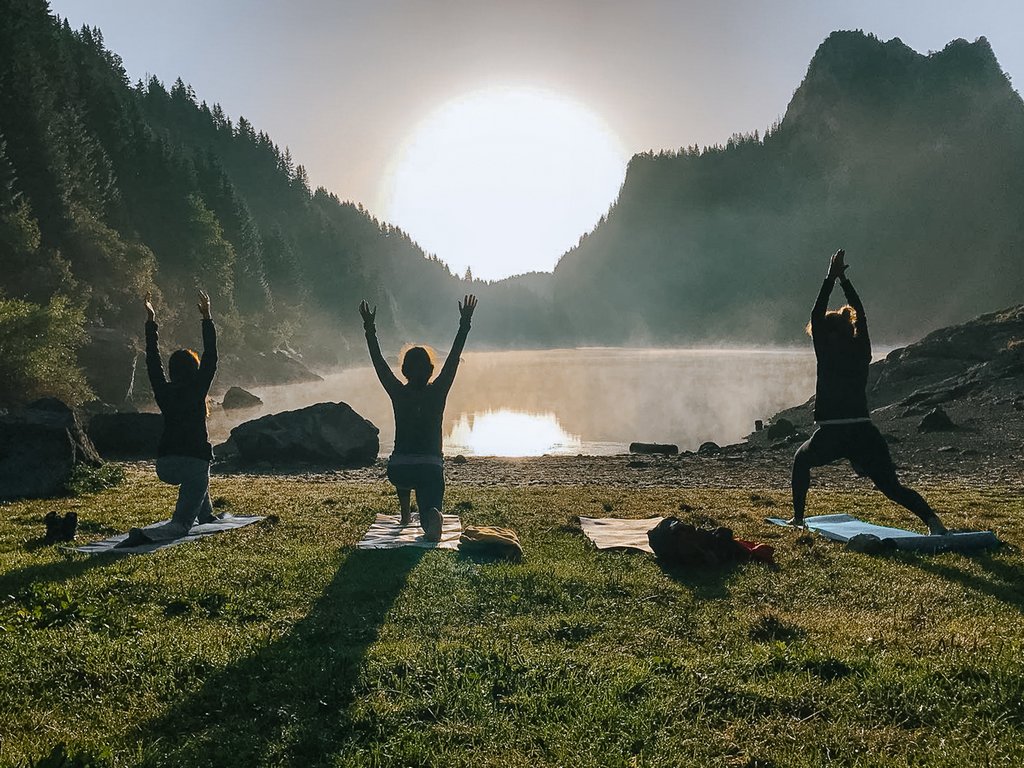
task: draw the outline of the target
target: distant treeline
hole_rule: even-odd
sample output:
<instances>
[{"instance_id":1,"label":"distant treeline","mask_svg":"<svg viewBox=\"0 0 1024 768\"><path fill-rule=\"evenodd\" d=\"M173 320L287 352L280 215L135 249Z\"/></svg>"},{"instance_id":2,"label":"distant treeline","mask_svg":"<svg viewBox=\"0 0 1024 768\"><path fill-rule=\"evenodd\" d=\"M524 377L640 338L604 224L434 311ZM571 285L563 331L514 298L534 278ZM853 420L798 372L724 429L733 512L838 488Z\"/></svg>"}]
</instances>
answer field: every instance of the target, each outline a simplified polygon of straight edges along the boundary
<instances>
[{"instance_id":1,"label":"distant treeline","mask_svg":"<svg viewBox=\"0 0 1024 768\"><path fill-rule=\"evenodd\" d=\"M797 340L828 252L844 245L880 336L907 337L1024 298L1024 108L985 42L953 42L941 53L922 57L896 40L885 43L859 33L835 33L822 44L781 122L764 134L734 137L727 146L634 156L619 199L602 222L562 259L553 275L533 274L490 284L462 280L403 233L322 188L311 190L304 167L243 117L233 120L178 79L169 89L155 78L132 84L97 29L74 30L51 14L45 0L0 0L0 404L46 394L86 400L91 377L85 331L100 327L140 335L140 297L152 288L168 344L195 340L194 290L201 285L211 293L227 356L242 361L276 349L296 350L314 367L362 359L362 337L355 308L363 296L379 306L378 325L387 348L412 340L444 344L456 326L455 297L468 290L482 296L473 339L488 346Z\"/></svg>"}]
</instances>

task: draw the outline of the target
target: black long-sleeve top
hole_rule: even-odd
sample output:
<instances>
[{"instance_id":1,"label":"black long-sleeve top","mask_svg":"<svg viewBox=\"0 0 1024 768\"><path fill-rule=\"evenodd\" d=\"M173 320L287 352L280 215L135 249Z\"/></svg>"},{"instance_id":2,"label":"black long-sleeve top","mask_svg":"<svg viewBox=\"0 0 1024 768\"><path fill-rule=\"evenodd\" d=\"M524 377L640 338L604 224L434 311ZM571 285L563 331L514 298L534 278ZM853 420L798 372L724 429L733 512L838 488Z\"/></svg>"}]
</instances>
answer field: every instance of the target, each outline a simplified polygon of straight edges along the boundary
<instances>
[{"instance_id":1,"label":"black long-sleeve top","mask_svg":"<svg viewBox=\"0 0 1024 768\"><path fill-rule=\"evenodd\" d=\"M417 456L442 457L443 414L447 397L453 383L470 327L470 322L465 320L460 323L460 327L441 371L434 379L424 386L401 382L395 375L383 357L374 329L370 328L366 332L367 345L374 368L381 383L391 399L395 418L395 435L394 456Z\"/></svg>"},{"instance_id":2,"label":"black long-sleeve top","mask_svg":"<svg viewBox=\"0 0 1024 768\"><path fill-rule=\"evenodd\" d=\"M839 281L849 305L856 311L855 335L850 343L831 343L823 329L829 298L834 287L835 278L825 278L811 313L811 330L816 359L817 376L814 411L815 422L869 417L866 395L868 370L871 360L871 348L863 305L851 282L844 278Z\"/></svg>"},{"instance_id":3,"label":"black long-sleeve top","mask_svg":"<svg viewBox=\"0 0 1024 768\"><path fill-rule=\"evenodd\" d=\"M207 431L207 410L206 401L217 367L217 355L216 332L213 321L204 319L202 323L203 351L197 373L186 382L169 382L165 376L158 346L158 331L156 322L147 321L145 328L146 334L146 354L147 370L157 404L164 417L164 428L158 449L158 456L177 455L212 461L213 454Z\"/></svg>"}]
</instances>

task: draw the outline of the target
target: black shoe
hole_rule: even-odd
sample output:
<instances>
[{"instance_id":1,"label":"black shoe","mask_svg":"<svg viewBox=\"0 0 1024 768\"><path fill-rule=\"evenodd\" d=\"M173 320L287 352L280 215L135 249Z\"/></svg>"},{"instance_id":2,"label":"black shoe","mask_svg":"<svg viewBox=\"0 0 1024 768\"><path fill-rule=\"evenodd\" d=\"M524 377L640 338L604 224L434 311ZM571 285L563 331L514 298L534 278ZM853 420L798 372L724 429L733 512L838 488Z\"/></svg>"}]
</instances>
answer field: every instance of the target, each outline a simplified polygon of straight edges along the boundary
<instances>
[{"instance_id":1,"label":"black shoe","mask_svg":"<svg viewBox=\"0 0 1024 768\"><path fill-rule=\"evenodd\" d=\"M46 528L46 532L44 538L44 543L51 544L60 540L61 530L64 521L57 515L56 511L51 510L44 518Z\"/></svg>"},{"instance_id":2,"label":"black shoe","mask_svg":"<svg viewBox=\"0 0 1024 768\"><path fill-rule=\"evenodd\" d=\"M59 540L68 542L73 541L77 532L78 518L77 513L72 511L67 513L64 518L60 521Z\"/></svg>"}]
</instances>

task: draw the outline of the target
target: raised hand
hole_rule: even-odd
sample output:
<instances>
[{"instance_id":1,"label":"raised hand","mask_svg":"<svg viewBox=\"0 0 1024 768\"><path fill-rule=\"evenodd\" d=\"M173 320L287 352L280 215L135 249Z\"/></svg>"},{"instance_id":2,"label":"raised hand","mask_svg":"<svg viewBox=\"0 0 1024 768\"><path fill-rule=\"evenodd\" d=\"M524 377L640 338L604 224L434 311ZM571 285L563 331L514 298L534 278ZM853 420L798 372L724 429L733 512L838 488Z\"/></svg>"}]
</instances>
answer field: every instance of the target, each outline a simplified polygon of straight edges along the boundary
<instances>
[{"instance_id":1,"label":"raised hand","mask_svg":"<svg viewBox=\"0 0 1024 768\"><path fill-rule=\"evenodd\" d=\"M210 298L208 294L201 290L198 293L199 298L198 307L203 319L208 320L212 319L211 313Z\"/></svg>"},{"instance_id":2,"label":"raised hand","mask_svg":"<svg viewBox=\"0 0 1024 768\"><path fill-rule=\"evenodd\" d=\"M848 266L844 261L845 257L845 249L839 249L831 258L827 277L830 279L841 279L845 276L845 272Z\"/></svg>"},{"instance_id":3,"label":"raised hand","mask_svg":"<svg viewBox=\"0 0 1024 768\"><path fill-rule=\"evenodd\" d=\"M375 317L377 309L376 304L371 312L368 302L366 300L362 300L359 306L359 311L363 321L364 329L368 331L375 328Z\"/></svg>"},{"instance_id":4,"label":"raised hand","mask_svg":"<svg viewBox=\"0 0 1024 768\"><path fill-rule=\"evenodd\" d=\"M145 307L147 314L147 321L151 322L155 322L155 310L152 303L152 293L147 291L145 298Z\"/></svg>"},{"instance_id":5,"label":"raised hand","mask_svg":"<svg viewBox=\"0 0 1024 768\"><path fill-rule=\"evenodd\" d=\"M475 295L465 295L463 302L459 302L459 308L461 320L463 322L469 322L478 302Z\"/></svg>"}]
</instances>

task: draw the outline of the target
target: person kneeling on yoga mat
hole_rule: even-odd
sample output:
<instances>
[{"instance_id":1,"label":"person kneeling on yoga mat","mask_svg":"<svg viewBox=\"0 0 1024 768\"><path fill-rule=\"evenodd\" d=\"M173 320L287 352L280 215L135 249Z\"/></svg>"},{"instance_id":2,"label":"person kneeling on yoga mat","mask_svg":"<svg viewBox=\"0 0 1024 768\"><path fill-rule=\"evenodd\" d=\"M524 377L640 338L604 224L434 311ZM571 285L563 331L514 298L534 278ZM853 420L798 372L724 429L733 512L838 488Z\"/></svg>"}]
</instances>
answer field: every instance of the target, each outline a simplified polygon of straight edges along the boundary
<instances>
[{"instance_id":1,"label":"person kneeling on yoga mat","mask_svg":"<svg viewBox=\"0 0 1024 768\"><path fill-rule=\"evenodd\" d=\"M176 538L188 533L198 518L199 524L215 522L209 492L209 476L213 454L207 431L207 398L217 367L216 330L212 319L209 295L200 290L198 306L202 319L203 353L201 357L192 349L180 349L171 354L168 363L168 376L165 376L158 346L158 332L151 296L146 296L147 321L145 325L147 370L157 404L164 418L164 427L158 449L156 472L161 481L179 486L177 502L171 521L161 526L143 529L133 528L121 546L133 546Z\"/></svg>"},{"instance_id":2,"label":"person kneeling on yoga mat","mask_svg":"<svg viewBox=\"0 0 1024 768\"><path fill-rule=\"evenodd\" d=\"M407 350L402 358L401 371L407 381L404 385L395 375L383 357L376 335L375 323L376 307L372 310L364 299L359 308L362 319L370 357L379 380L392 401L395 420L395 440L393 452L389 459L387 477L394 484L399 499L402 525L411 523L410 501L411 493L415 489L421 525L428 540L440 541L444 519L441 514L444 492L442 439L443 414L447 396L453 383L478 299L469 294L459 304L460 326L444 365L435 379L430 381L434 368L433 357L427 348L416 346Z\"/></svg>"},{"instance_id":3,"label":"person kneeling on yoga mat","mask_svg":"<svg viewBox=\"0 0 1024 768\"><path fill-rule=\"evenodd\" d=\"M901 484L884 437L871 421L867 405L866 390L871 351L864 308L852 284L846 277L845 251L840 249L832 257L827 275L818 294L807 329L812 338L817 363L817 378L814 411L816 430L796 452L792 469L793 525L803 525L806 497L809 489L811 468L828 464L840 458L848 458L858 475L870 478L881 492L919 517L934 536L948 533L935 512L917 492ZM827 311L828 301L837 279L849 304L836 311Z\"/></svg>"}]
</instances>

